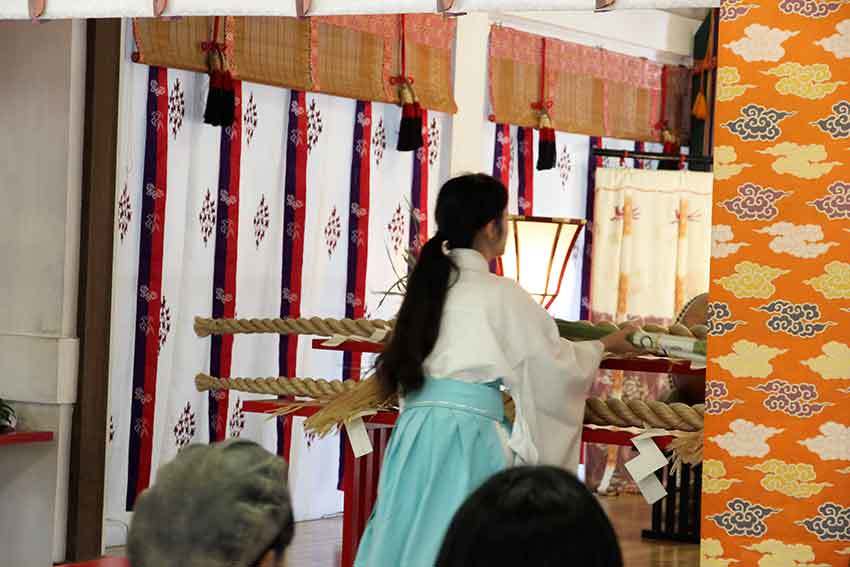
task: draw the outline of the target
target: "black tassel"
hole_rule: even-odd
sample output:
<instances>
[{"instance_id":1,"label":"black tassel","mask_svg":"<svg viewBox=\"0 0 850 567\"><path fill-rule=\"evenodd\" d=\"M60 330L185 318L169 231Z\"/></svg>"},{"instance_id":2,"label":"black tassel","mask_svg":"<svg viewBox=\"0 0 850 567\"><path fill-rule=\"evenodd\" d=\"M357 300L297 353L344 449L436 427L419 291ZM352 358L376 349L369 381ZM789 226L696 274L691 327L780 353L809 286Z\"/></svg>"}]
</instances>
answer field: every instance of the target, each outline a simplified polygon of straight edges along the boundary
<instances>
[{"instance_id":1,"label":"black tassel","mask_svg":"<svg viewBox=\"0 0 850 567\"><path fill-rule=\"evenodd\" d=\"M400 94L402 105L402 115L397 146L397 150L404 152L416 150L424 145L422 130L423 126L422 119L422 112L420 104L415 100L415 96L412 89L408 83L404 81L400 88Z\"/></svg>"},{"instance_id":2,"label":"black tassel","mask_svg":"<svg viewBox=\"0 0 850 567\"><path fill-rule=\"evenodd\" d=\"M536 169L540 171L552 169L556 166L556 153L555 131L551 128L543 128L539 130L538 159Z\"/></svg>"},{"instance_id":3,"label":"black tassel","mask_svg":"<svg viewBox=\"0 0 850 567\"><path fill-rule=\"evenodd\" d=\"M223 72L222 87L221 110L220 112L221 126L227 128L233 124L235 116L235 91L232 77L229 71Z\"/></svg>"},{"instance_id":4,"label":"black tassel","mask_svg":"<svg viewBox=\"0 0 850 567\"><path fill-rule=\"evenodd\" d=\"M551 121L547 113L543 111L540 116L539 123L538 158L536 169L540 171L552 169L556 166L556 152L555 132L552 126Z\"/></svg>"},{"instance_id":5,"label":"black tassel","mask_svg":"<svg viewBox=\"0 0 850 567\"><path fill-rule=\"evenodd\" d=\"M215 126L222 126L222 114L224 92L222 91L223 73L217 70L211 73L209 88L204 115L204 123Z\"/></svg>"}]
</instances>

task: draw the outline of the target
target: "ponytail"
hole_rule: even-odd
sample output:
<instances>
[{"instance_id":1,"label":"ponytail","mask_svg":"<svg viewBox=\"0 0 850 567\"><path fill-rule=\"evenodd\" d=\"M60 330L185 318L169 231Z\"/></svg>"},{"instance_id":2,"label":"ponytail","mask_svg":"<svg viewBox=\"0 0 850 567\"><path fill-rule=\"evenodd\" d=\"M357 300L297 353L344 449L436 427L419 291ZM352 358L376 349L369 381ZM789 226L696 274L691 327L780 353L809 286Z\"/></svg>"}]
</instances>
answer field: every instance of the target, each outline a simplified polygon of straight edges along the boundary
<instances>
[{"instance_id":1,"label":"ponytail","mask_svg":"<svg viewBox=\"0 0 850 567\"><path fill-rule=\"evenodd\" d=\"M450 180L441 188L436 207L436 218L439 230L421 249L415 266L408 279L405 297L399 310L389 344L377 360L377 375L385 394L405 394L418 390L424 383L423 364L432 351L438 339L446 297L458 274L456 266L447 252L450 248L472 248L477 233L491 221L499 219L507 206L507 191L502 183L488 175L476 174L457 177Z\"/></svg>"}]
</instances>

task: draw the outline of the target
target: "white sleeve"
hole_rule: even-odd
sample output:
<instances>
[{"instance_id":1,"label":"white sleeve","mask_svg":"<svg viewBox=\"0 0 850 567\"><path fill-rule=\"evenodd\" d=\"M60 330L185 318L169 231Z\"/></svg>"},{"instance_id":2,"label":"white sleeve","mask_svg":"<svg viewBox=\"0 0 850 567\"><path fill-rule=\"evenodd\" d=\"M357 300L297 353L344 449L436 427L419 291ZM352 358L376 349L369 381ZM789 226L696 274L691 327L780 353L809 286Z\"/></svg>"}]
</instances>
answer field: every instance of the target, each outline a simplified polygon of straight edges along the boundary
<instances>
[{"instance_id":1,"label":"white sleeve","mask_svg":"<svg viewBox=\"0 0 850 567\"><path fill-rule=\"evenodd\" d=\"M518 464L543 464L559 466L575 472L578 462L586 396L600 363L604 350L602 343L597 341L574 343L560 338L554 319L524 291L519 289L508 292L503 312L507 355L512 367L512 374L504 379L516 405L516 416L509 444L516 455Z\"/></svg>"}]
</instances>

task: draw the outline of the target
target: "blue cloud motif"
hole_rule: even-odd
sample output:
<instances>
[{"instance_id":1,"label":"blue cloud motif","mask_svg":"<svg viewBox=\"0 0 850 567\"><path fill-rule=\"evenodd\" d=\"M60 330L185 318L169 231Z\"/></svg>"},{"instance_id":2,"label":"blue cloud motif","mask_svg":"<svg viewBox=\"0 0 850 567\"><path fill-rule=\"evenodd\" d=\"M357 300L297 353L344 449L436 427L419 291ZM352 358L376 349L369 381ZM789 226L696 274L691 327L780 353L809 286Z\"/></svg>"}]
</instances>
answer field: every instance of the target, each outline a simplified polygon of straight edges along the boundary
<instances>
[{"instance_id":1,"label":"blue cloud motif","mask_svg":"<svg viewBox=\"0 0 850 567\"><path fill-rule=\"evenodd\" d=\"M726 506L728 511L707 517L730 536L762 537L767 533L768 527L764 520L782 510L765 507L740 498L736 498L727 502Z\"/></svg>"},{"instance_id":2,"label":"blue cloud motif","mask_svg":"<svg viewBox=\"0 0 850 567\"><path fill-rule=\"evenodd\" d=\"M825 542L829 541L850 542L850 507L844 508L839 504L828 502L821 505L818 509L818 515L813 518L808 518L798 522L797 525L801 525L808 531L817 536L818 540Z\"/></svg>"},{"instance_id":3,"label":"blue cloud motif","mask_svg":"<svg viewBox=\"0 0 850 567\"><path fill-rule=\"evenodd\" d=\"M779 124L785 119L794 115L794 112L786 111L763 107L757 104L748 104L741 109L740 118L721 124L744 141L772 141L777 139L782 135L782 130Z\"/></svg>"},{"instance_id":4,"label":"blue cloud motif","mask_svg":"<svg viewBox=\"0 0 850 567\"><path fill-rule=\"evenodd\" d=\"M709 302L707 309L707 319L708 335L713 336L723 336L731 332L744 323L743 321L730 320L732 315L728 304L721 302Z\"/></svg>"},{"instance_id":5,"label":"blue cloud motif","mask_svg":"<svg viewBox=\"0 0 850 567\"><path fill-rule=\"evenodd\" d=\"M835 323L820 321L821 314L818 305L809 303L797 304L782 300L777 300L755 309L772 315L766 322L767 327L773 332L782 333L801 338L811 338L823 332Z\"/></svg>"}]
</instances>

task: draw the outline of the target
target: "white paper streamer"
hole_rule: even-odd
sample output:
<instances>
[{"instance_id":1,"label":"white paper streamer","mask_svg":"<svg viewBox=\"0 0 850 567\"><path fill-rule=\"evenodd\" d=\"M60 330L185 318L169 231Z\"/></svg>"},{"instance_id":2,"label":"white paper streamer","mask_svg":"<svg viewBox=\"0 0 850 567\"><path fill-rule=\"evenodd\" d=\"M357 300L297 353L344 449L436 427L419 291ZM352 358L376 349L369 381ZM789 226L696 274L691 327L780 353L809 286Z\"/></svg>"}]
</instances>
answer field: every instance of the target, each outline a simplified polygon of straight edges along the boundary
<instances>
[{"instance_id":1,"label":"white paper streamer","mask_svg":"<svg viewBox=\"0 0 850 567\"><path fill-rule=\"evenodd\" d=\"M654 473L668 464L668 460L657 446L654 440L655 437L669 435L667 431L659 429L651 429L630 439L640 455L624 464L626 469L635 481L643 496L649 504L653 504L666 496L666 490Z\"/></svg>"}]
</instances>

